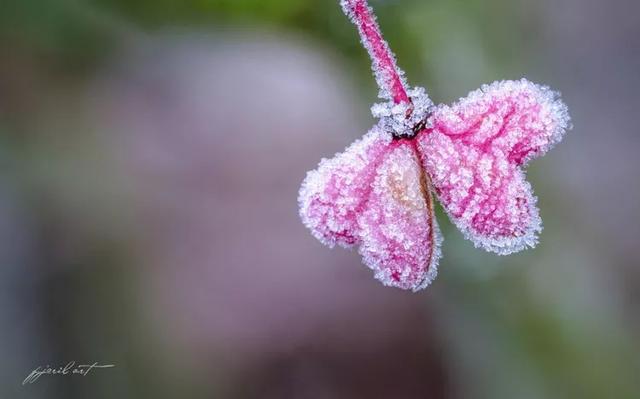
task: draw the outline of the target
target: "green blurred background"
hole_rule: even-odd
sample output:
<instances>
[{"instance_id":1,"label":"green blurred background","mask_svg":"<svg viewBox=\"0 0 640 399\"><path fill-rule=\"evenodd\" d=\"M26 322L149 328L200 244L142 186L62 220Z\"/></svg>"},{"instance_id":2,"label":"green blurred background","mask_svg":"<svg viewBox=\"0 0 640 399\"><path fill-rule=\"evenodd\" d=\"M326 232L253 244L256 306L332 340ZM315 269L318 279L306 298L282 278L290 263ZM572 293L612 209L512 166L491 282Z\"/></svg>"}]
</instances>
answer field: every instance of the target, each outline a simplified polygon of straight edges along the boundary
<instances>
[{"instance_id":1,"label":"green blurred background","mask_svg":"<svg viewBox=\"0 0 640 399\"><path fill-rule=\"evenodd\" d=\"M629 0L468 0L371 0L383 30L411 83L426 87L434 102L449 102L492 80L526 77L562 91L576 126L558 147L530 166L528 175L537 193L545 228L538 248L508 257L498 257L473 248L438 210L445 237L439 276L430 288L415 295L379 285L354 252L328 249L316 242L297 219L297 188L307 170L363 134L373 122L367 110L378 92L356 33L334 0L5 0L0 3L0 321L0 398L640 398L640 272L638 267L640 140L635 119L640 103L640 3ZM21 382L36 366L61 366L70 361L117 365L85 376L44 376L32 385Z\"/></svg>"}]
</instances>

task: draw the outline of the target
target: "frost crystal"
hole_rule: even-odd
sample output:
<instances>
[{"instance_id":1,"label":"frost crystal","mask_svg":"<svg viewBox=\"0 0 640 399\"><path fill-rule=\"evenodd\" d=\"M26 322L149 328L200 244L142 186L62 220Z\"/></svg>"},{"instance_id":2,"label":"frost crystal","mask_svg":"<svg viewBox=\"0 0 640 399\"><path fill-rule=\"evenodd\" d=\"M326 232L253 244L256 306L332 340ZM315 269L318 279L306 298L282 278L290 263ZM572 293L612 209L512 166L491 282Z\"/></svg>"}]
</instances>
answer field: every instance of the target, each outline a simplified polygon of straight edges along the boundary
<instances>
[{"instance_id":1,"label":"frost crystal","mask_svg":"<svg viewBox=\"0 0 640 399\"><path fill-rule=\"evenodd\" d=\"M427 95L425 89L420 87L416 87L407 91L412 103L404 103L396 104L392 101L374 104L371 108L373 116L380 119L380 126L386 131L391 132L397 137L411 137L415 135L417 126L421 126L421 123L425 123L434 105Z\"/></svg>"},{"instance_id":2,"label":"frost crystal","mask_svg":"<svg viewBox=\"0 0 640 399\"><path fill-rule=\"evenodd\" d=\"M366 0L341 0L341 5L345 13L357 27L361 37L361 42L368 52L372 60L372 69L380 90L379 95L380 98L390 100L397 104L408 102L408 97L406 91L407 84L404 76L404 72L397 67L396 60L387 43L382 37L378 24L372 10L367 4Z\"/></svg>"},{"instance_id":3,"label":"frost crystal","mask_svg":"<svg viewBox=\"0 0 640 399\"><path fill-rule=\"evenodd\" d=\"M435 108L423 88L409 89L365 0L341 0L342 7L356 25L373 62L373 68L384 102L373 106L371 113L380 120L365 136L331 159L323 159L317 169L308 173L299 193L300 214L303 222L320 241L332 247L336 244L347 247L358 245L365 263L383 284L416 291L429 285L436 275L442 239L434 216L432 190L436 193L453 222L478 247L503 255L536 246L542 226L532 189L522 170L527 162L542 155L558 142L571 126L567 108L554 91L525 80L495 82L471 93L451 106L441 105Z\"/></svg>"}]
</instances>

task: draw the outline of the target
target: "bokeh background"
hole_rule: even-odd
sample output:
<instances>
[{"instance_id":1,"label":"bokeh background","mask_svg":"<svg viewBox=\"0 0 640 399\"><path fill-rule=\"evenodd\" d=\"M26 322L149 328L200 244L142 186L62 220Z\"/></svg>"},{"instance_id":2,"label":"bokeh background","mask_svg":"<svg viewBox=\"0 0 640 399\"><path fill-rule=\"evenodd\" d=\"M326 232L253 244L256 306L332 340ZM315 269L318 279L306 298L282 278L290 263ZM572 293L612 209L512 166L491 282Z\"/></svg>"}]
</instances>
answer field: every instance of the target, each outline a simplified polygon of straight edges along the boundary
<instances>
[{"instance_id":1,"label":"bokeh background","mask_svg":"<svg viewBox=\"0 0 640 399\"><path fill-rule=\"evenodd\" d=\"M374 121L367 111L377 91L355 31L332 0L2 0L0 8L0 398L544 398L640 398L640 182L640 136L637 120L640 103L640 3L633 0L416 0L372 1L383 29L411 83L426 87L435 102L453 101L485 82L525 77L562 91L576 126L558 147L530 166L528 176L536 190L545 226L538 248L503 258L473 248L438 210L445 237L440 275L429 289L415 294L381 286L353 252L323 248L304 228L297 217L296 191L307 170L363 134ZM113 369L93 371L89 376L46 376L25 387L21 382L34 367L73 361L115 364Z\"/></svg>"}]
</instances>

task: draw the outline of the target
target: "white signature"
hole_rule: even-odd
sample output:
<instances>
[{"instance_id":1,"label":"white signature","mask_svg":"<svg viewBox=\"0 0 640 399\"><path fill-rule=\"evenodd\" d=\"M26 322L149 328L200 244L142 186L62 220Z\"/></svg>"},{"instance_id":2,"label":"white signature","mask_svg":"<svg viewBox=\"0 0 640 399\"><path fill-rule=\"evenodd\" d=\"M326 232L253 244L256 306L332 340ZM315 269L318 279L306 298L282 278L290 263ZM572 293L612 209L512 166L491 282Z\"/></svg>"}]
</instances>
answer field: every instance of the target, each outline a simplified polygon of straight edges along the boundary
<instances>
[{"instance_id":1,"label":"white signature","mask_svg":"<svg viewBox=\"0 0 640 399\"><path fill-rule=\"evenodd\" d=\"M103 365L96 362L92 364L78 364L77 366L75 361L71 361L65 365L57 367L45 366L39 366L35 369L23 380L22 385L31 384L38 380L43 375L76 375L87 376L92 369L105 368L111 368L116 366L112 364L105 364Z\"/></svg>"}]
</instances>

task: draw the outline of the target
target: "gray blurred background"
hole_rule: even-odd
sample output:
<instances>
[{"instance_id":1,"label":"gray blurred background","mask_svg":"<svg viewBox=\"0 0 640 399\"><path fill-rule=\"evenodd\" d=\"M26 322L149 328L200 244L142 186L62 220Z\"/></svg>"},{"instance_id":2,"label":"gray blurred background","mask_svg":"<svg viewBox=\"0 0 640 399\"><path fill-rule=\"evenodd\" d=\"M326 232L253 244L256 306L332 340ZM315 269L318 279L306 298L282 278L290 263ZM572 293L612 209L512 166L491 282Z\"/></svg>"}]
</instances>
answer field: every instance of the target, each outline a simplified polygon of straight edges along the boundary
<instances>
[{"instance_id":1,"label":"gray blurred background","mask_svg":"<svg viewBox=\"0 0 640 399\"><path fill-rule=\"evenodd\" d=\"M381 286L353 251L329 250L313 239L298 220L296 197L301 178L322 158L341 150L375 123L367 111L377 91L354 28L341 13L336 0L5 0L0 5L0 397L5 398L577 398L640 398L640 210L638 110L640 106L640 2L629 0L426 0L371 1L387 38L412 84L426 87L435 102L451 102L488 81L525 77L562 91L576 126L558 147L531 165L528 175L537 193L545 228L537 249L502 258L473 248L439 211L445 239L439 277L429 289L415 294ZM32 385L21 382L35 367L63 365L71 361L117 365L85 376L43 376Z\"/></svg>"}]
</instances>

